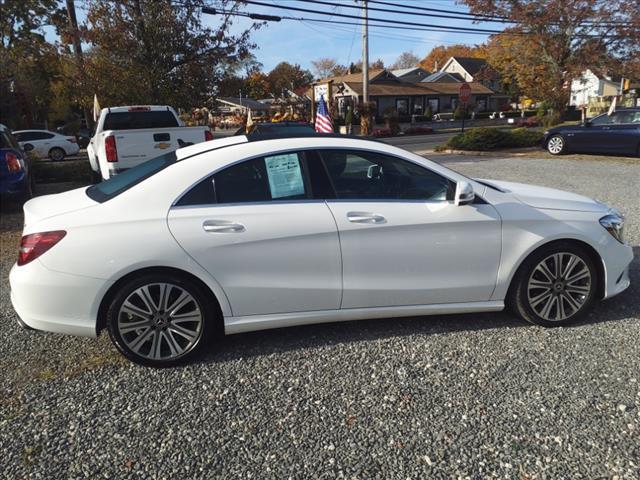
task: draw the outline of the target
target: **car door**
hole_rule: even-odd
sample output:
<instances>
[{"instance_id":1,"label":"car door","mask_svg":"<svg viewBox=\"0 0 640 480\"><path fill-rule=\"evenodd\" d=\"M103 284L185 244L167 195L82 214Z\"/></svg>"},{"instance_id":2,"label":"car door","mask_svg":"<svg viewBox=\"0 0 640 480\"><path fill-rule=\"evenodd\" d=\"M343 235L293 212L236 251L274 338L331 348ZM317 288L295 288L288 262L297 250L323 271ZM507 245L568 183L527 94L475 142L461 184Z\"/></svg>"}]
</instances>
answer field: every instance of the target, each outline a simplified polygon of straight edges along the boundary
<instances>
[{"instance_id":1,"label":"car door","mask_svg":"<svg viewBox=\"0 0 640 480\"><path fill-rule=\"evenodd\" d=\"M573 151L589 153L616 153L620 150L613 140L611 133L612 125L613 127L614 117L605 113L592 119L582 126L579 135L574 139L575 145L572 144L571 149Z\"/></svg>"},{"instance_id":2,"label":"car door","mask_svg":"<svg viewBox=\"0 0 640 480\"><path fill-rule=\"evenodd\" d=\"M640 111L630 110L621 110L612 114L612 121L608 129L608 142L613 153L632 155L637 155L639 151L640 141Z\"/></svg>"},{"instance_id":3,"label":"car door","mask_svg":"<svg viewBox=\"0 0 640 480\"><path fill-rule=\"evenodd\" d=\"M357 150L321 150L320 155L336 198L326 200L338 226L343 264L343 293L342 308L356 308L488 301L495 287L501 249L501 222L497 211L489 204L479 201L471 205L455 206L452 200L456 183L422 166L401 158Z\"/></svg>"},{"instance_id":4,"label":"car door","mask_svg":"<svg viewBox=\"0 0 640 480\"><path fill-rule=\"evenodd\" d=\"M46 132L39 131L31 132L30 139L27 143L33 144L34 148L34 152L40 157L44 157L48 156L49 151L52 146L52 139L54 135Z\"/></svg>"},{"instance_id":5,"label":"car door","mask_svg":"<svg viewBox=\"0 0 640 480\"><path fill-rule=\"evenodd\" d=\"M178 242L192 258L209 272L223 288L236 316L340 309L341 287L341 260L337 228L330 211L324 201L311 199L305 169L298 153L291 152L251 159L232 165L200 182L171 208L168 218L169 228Z\"/></svg>"}]
</instances>

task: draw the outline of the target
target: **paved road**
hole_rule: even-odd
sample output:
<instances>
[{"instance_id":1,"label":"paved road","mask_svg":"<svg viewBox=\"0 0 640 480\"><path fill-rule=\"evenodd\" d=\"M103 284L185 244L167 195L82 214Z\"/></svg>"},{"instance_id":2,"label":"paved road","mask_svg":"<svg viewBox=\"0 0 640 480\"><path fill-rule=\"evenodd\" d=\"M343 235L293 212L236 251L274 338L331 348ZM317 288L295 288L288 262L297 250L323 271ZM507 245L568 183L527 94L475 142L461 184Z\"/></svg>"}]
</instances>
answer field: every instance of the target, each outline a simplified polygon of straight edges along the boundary
<instances>
[{"instance_id":1,"label":"paved road","mask_svg":"<svg viewBox=\"0 0 640 480\"><path fill-rule=\"evenodd\" d=\"M7 277L20 233L22 215L4 210L0 224L0 479L104 478L159 479L234 478L275 479L288 478L379 478L634 479L640 478L640 260L640 200L637 193L640 165L622 162L566 159L465 158L431 156L470 176L529 182L584 193L621 208L628 216L627 236L637 253L631 269L632 288L614 299L599 304L585 321L573 327L550 330L524 324L507 313L478 314L370 321L302 327L234 336L217 343L201 361L179 369L149 370L123 362L104 336L97 340L20 331L10 306Z\"/></svg>"},{"instance_id":2,"label":"paved road","mask_svg":"<svg viewBox=\"0 0 640 480\"><path fill-rule=\"evenodd\" d=\"M383 140L384 142L415 152L422 152L432 150L438 145L443 144L450 138L457 133L434 133L434 134L410 136L404 136L388 138Z\"/></svg>"}]
</instances>

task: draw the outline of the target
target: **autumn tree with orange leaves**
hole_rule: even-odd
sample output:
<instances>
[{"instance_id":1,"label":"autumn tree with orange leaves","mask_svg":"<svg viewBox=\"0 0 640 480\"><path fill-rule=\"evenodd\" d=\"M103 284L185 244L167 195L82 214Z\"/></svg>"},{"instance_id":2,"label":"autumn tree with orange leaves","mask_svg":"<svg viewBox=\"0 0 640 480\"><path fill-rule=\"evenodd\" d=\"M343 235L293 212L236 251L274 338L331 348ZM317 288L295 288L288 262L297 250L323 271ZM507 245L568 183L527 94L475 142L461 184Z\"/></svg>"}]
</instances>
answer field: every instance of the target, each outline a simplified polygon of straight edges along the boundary
<instances>
[{"instance_id":1,"label":"autumn tree with orange leaves","mask_svg":"<svg viewBox=\"0 0 640 480\"><path fill-rule=\"evenodd\" d=\"M486 58L486 53L484 47L481 45L477 45L473 46L461 44L448 45L450 46L440 45L435 47L430 51L428 55L421 60L418 65L429 72L434 72L442 68L448 59L453 56L477 58Z\"/></svg>"},{"instance_id":2,"label":"autumn tree with orange leaves","mask_svg":"<svg viewBox=\"0 0 640 480\"><path fill-rule=\"evenodd\" d=\"M565 84L588 68L596 73L608 73L638 76L640 52L640 12L637 1L621 0L609 0L605 2L594 0L464 0L472 13L504 17L515 25L501 34L494 35L488 43L487 54L488 61L502 76L505 81L514 82L523 93L537 100L545 100L556 112L563 113L568 103L570 93Z\"/></svg>"}]
</instances>

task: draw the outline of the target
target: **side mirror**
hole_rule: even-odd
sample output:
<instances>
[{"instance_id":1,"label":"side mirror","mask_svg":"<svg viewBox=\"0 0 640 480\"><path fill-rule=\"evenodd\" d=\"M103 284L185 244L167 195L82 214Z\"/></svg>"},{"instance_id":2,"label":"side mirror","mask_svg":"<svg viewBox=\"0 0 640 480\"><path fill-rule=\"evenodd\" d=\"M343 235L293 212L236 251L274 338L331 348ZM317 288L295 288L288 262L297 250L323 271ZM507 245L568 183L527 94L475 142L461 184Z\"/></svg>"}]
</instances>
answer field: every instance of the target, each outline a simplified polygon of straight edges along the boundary
<instances>
[{"instance_id":1,"label":"side mirror","mask_svg":"<svg viewBox=\"0 0 640 480\"><path fill-rule=\"evenodd\" d=\"M465 181L459 181L456 185L454 200L455 206L460 206L469 204L473 202L475 198L475 194L472 186L469 182Z\"/></svg>"},{"instance_id":2,"label":"side mirror","mask_svg":"<svg viewBox=\"0 0 640 480\"><path fill-rule=\"evenodd\" d=\"M25 152L29 152L33 150L34 148L35 147L31 144L25 144L23 147L23 149Z\"/></svg>"},{"instance_id":3,"label":"side mirror","mask_svg":"<svg viewBox=\"0 0 640 480\"><path fill-rule=\"evenodd\" d=\"M592 126L591 121L587 120L586 119L583 123L583 126L586 127L590 127Z\"/></svg>"}]
</instances>

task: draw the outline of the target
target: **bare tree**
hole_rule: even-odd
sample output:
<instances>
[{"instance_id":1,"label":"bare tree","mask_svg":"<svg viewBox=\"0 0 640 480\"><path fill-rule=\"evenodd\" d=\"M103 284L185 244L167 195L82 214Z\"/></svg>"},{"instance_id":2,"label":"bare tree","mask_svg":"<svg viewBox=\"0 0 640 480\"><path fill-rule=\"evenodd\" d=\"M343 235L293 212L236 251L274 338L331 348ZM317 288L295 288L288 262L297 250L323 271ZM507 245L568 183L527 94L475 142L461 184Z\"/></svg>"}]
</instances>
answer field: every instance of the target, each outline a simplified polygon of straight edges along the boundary
<instances>
[{"instance_id":1,"label":"bare tree","mask_svg":"<svg viewBox=\"0 0 640 480\"><path fill-rule=\"evenodd\" d=\"M402 69L416 67L420 61L420 58L412 52L403 52L391 66L390 69Z\"/></svg>"},{"instance_id":2,"label":"bare tree","mask_svg":"<svg viewBox=\"0 0 640 480\"><path fill-rule=\"evenodd\" d=\"M318 80L320 79L332 76L333 75L338 64L336 59L328 57L324 57L316 60L311 61L313 72Z\"/></svg>"}]
</instances>

